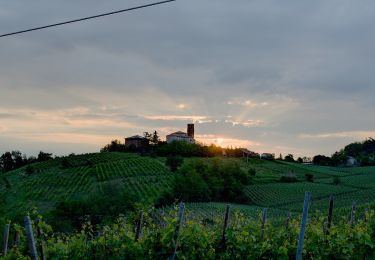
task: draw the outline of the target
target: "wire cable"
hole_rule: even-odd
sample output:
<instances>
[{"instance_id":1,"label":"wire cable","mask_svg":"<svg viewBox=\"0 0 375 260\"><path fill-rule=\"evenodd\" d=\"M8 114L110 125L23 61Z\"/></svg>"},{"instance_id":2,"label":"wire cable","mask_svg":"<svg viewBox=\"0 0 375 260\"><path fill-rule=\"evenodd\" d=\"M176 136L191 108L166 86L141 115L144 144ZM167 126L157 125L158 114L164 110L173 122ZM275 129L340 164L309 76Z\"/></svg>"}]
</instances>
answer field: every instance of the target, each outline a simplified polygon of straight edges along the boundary
<instances>
[{"instance_id":1,"label":"wire cable","mask_svg":"<svg viewBox=\"0 0 375 260\"><path fill-rule=\"evenodd\" d=\"M172 2L177 0L167 0L165 1L157 2L149 4L134 7L111 12L87 17L68 21L62 22L34 28L8 33L0 35L0 38L29 32L34 31L45 29L47 28L59 26L67 24L74 23L87 20L94 19L102 17L120 13L131 11L144 8L167 3Z\"/></svg>"}]
</instances>

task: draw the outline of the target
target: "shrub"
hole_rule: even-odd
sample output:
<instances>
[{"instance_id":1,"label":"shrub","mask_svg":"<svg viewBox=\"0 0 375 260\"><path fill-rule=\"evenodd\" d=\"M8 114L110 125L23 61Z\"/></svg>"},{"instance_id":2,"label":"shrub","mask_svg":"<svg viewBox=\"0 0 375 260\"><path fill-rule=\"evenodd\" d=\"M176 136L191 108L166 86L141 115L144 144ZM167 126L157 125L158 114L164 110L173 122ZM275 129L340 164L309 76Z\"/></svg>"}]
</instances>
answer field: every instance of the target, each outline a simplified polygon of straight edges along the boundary
<instances>
[{"instance_id":1,"label":"shrub","mask_svg":"<svg viewBox=\"0 0 375 260\"><path fill-rule=\"evenodd\" d=\"M35 171L33 167L29 165L28 165L25 170L25 172L27 175L31 175L34 174Z\"/></svg>"},{"instance_id":2,"label":"shrub","mask_svg":"<svg viewBox=\"0 0 375 260\"><path fill-rule=\"evenodd\" d=\"M256 177L256 170L254 168L250 168L248 171L248 173L249 175L254 177L255 175Z\"/></svg>"},{"instance_id":3,"label":"shrub","mask_svg":"<svg viewBox=\"0 0 375 260\"><path fill-rule=\"evenodd\" d=\"M295 174L296 173L289 172L291 173L286 174L281 176L280 181L281 182L287 183L298 182L297 178Z\"/></svg>"},{"instance_id":4,"label":"shrub","mask_svg":"<svg viewBox=\"0 0 375 260\"><path fill-rule=\"evenodd\" d=\"M314 182L314 175L312 174L307 173L306 175L305 173L305 177L306 181L310 182Z\"/></svg>"},{"instance_id":5,"label":"shrub","mask_svg":"<svg viewBox=\"0 0 375 260\"><path fill-rule=\"evenodd\" d=\"M166 161L166 165L169 166L171 171L174 172L183 164L183 158L180 156L169 156Z\"/></svg>"},{"instance_id":6,"label":"shrub","mask_svg":"<svg viewBox=\"0 0 375 260\"><path fill-rule=\"evenodd\" d=\"M334 176L333 179L332 184L337 185L341 183L341 179L337 176Z\"/></svg>"}]
</instances>

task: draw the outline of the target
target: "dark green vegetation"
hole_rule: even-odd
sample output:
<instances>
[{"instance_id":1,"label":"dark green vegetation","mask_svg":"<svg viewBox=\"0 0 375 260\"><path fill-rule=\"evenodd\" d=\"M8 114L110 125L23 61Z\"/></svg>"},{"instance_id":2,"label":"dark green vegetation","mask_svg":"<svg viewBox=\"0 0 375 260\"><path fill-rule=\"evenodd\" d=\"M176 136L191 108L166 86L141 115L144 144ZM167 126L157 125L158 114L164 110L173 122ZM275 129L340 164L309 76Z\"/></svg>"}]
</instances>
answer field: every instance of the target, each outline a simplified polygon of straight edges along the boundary
<instances>
[{"instance_id":1,"label":"dark green vegetation","mask_svg":"<svg viewBox=\"0 0 375 260\"><path fill-rule=\"evenodd\" d=\"M339 151L334 153L331 157L320 155L315 156L313 159L314 164L318 165L327 166L344 166L348 164L348 158L354 158L355 160L354 164L357 164L363 166L375 166L375 139L370 138L362 142L357 142L349 144Z\"/></svg>"},{"instance_id":2,"label":"dark green vegetation","mask_svg":"<svg viewBox=\"0 0 375 260\"><path fill-rule=\"evenodd\" d=\"M22 221L23 216L35 207L44 215L47 221L56 227L59 222L62 230L77 228L86 215L90 215L93 223L105 222L115 218L121 213L126 213L140 207L148 207L157 202L166 206L171 200L160 201L164 194L172 192L172 199L182 199L186 202L240 202L251 207L269 207L276 210L300 212L304 191L311 191L313 195L312 210L326 210L328 195L335 195L335 207L350 207L354 199L358 204L375 201L375 167L341 168L298 164L281 161L270 161L255 159L240 159L219 157L215 158L185 158L183 164L176 172L172 172L165 164L167 159L161 157L155 158L129 153L98 153L96 154L76 155L39 162L2 174L0 181L0 224L7 220ZM294 178L292 182L284 181L287 176Z\"/></svg>"},{"instance_id":3,"label":"dark green vegetation","mask_svg":"<svg viewBox=\"0 0 375 260\"><path fill-rule=\"evenodd\" d=\"M41 221L37 225L44 230L45 235L37 240L44 239L44 253L47 259L170 259L175 249L177 249L177 259L295 259L300 225L300 218L292 218L286 223L283 219L283 225L275 226L268 222L261 228L260 218L250 218L240 213L235 206L230 215L230 219L224 240L222 239L223 211L219 212L208 221L186 221L176 236L176 211L169 212L167 216L163 218L164 226L154 225L154 221L146 212L142 226L143 231L139 239L135 239L134 222L124 217L119 217L114 224L103 226L98 234L90 223L86 222L81 232L75 232L66 236L53 233L51 228ZM309 221L306 231L304 244L303 259L373 259L375 255L375 219L374 210L369 210L366 214L352 223L348 223L347 218L336 218L330 229L323 229L324 217L313 218ZM12 248L5 259L28 259L27 245L23 231L18 248ZM178 241L177 247L173 241ZM41 253L41 247L37 248Z\"/></svg>"},{"instance_id":4,"label":"dark green vegetation","mask_svg":"<svg viewBox=\"0 0 375 260\"><path fill-rule=\"evenodd\" d=\"M358 226L352 227L344 223L349 215L345 209L350 208L354 200L359 206L375 202L375 167L344 168L310 165L276 160L272 161L249 158L230 158L226 157L204 158L186 158L141 156L134 153L104 153L76 155L33 163L2 174L0 180L0 227L10 220L14 223L21 223L24 216L36 208L48 224L52 225L54 230L69 232L67 240L63 240L50 233L47 244L49 254L63 258L92 257L105 258L105 256L118 257L125 254L143 258L163 258L170 253L172 231L175 220L171 221L166 213L170 211L177 200L188 202L186 216L188 221L181 235L184 241L180 248L181 256L195 255L211 259L218 251L217 242L222 224L217 224L222 217L226 203L231 203L233 209L240 215L232 220L233 225L228 232L229 250L220 253L220 258L227 259L249 255L256 257L286 257L295 254L298 223L305 191L312 191L313 197L310 212L312 216L322 216L315 211L327 212L329 195L335 195L335 231L328 238L336 242L323 244L322 226L323 220L312 222L308 230L310 236L305 246L314 253L304 256L309 259L321 254L325 256L353 254L355 249L363 256L372 253L374 234L373 224L361 222ZM133 233L136 216L141 208L148 211L150 218L146 218L144 237L138 242L134 242ZM264 206L268 208L268 222L264 241L259 241L259 212ZM107 235L88 240L89 233L73 233L89 220L95 232L108 225L101 233ZM288 231L283 227L288 210L295 217ZM127 222L114 224L120 214L126 215ZM167 218L165 230L157 226ZM175 173L170 170L170 165L174 165ZM159 208L151 209L156 203ZM346 217L338 222L341 215ZM240 222L234 222L237 217Z\"/></svg>"},{"instance_id":5,"label":"dark green vegetation","mask_svg":"<svg viewBox=\"0 0 375 260\"><path fill-rule=\"evenodd\" d=\"M160 199L158 204L173 203L175 199L186 202L202 202L217 201L243 203L248 202L245 192L246 185L251 185L252 177L247 171L243 169L238 161L232 160L221 160L217 158L205 161L200 159L192 160L183 165L177 172L173 189L169 192L166 192L162 198Z\"/></svg>"}]
</instances>

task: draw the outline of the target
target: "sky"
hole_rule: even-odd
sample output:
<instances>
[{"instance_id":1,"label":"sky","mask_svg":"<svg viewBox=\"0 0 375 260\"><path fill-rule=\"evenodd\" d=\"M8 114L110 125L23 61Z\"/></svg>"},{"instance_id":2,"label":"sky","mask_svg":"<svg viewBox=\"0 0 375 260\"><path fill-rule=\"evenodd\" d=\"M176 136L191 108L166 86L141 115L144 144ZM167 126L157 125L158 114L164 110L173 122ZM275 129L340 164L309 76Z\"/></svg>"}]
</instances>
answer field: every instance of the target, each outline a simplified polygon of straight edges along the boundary
<instances>
[{"instance_id":1,"label":"sky","mask_svg":"<svg viewBox=\"0 0 375 260\"><path fill-rule=\"evenodd\" d=\"M352 141L361 141L369 137L375 137L375 121L372 117L375 110L375 68L374 1L324 0L307 1L295 0L179 0L168 4L83 22L4 38L0 38L0 152L17 149L31 156L41 150L59 155L74 153L96 152L111 140L155 130L165 139L166 134L180 130L186 131L186 124L194 122L198 141L224 146L245 147L256 152L291 153L297 156L330 155ZM152 2L140 0L74 0L61 1L39 0L2 1L0 8L0 34L131 7Z\"/></svg>"}]
</instances>

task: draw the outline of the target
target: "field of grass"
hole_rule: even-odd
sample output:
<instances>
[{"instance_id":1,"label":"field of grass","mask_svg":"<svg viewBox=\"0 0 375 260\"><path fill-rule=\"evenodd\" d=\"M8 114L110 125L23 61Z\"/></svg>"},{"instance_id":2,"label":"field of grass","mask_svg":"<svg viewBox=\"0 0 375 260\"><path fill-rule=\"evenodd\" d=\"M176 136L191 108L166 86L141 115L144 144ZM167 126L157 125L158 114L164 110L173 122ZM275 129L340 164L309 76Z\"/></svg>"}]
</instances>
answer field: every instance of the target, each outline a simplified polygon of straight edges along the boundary
<instances>
[{"instance_id":1,"label":"field of grass","mask_svg":"<svg viewBox=\"0 0 375 260\"><path fill-rule=\"evenodd\" d=\"M125 153L96 153L70 156L65 159L60 158L32 165L35 171L32 175L27 175L25 167L2 175L0 179L0 210L6 218L23 215L35 206L42 214L51 210L60 202L70 200L79 200L91 194L99 194L114 187L119 188L127 193L137 195L145 205L151 205L162 193L171 189L173 184L174 174L164 164L165 158L153 158ZM354 200L359 204L373 202L375 201L375 167L345 168L324 167L274 161L263 161L255 159L246 160L221 158L223 160L235 160L239 161L243 170L256 169L256 174L252 181L255 183L246 187L246 194L250 202L246 205L235 205L231 207L248 216L258 216L261 209L267 207L271 213L284 215L290 210L295 213L301 212L304 191L311 191L313 197L311 209L325 211L327 207L329 195L335 195L335 207L350 207ZM225 209L225 203L209 203L190 203L186 205L191 218L207 218L223 214ZM280 183L280 176L293 173L299 181L294 183ZM306 173L314 175L314 182L307 182L305 178ZM340 183L336 185L332 184L334 176L339 176ZM63 160L68 160L69 166L63 168ZM198 159L186 159L186 161Z\"/></svg>"}]
</instances>

